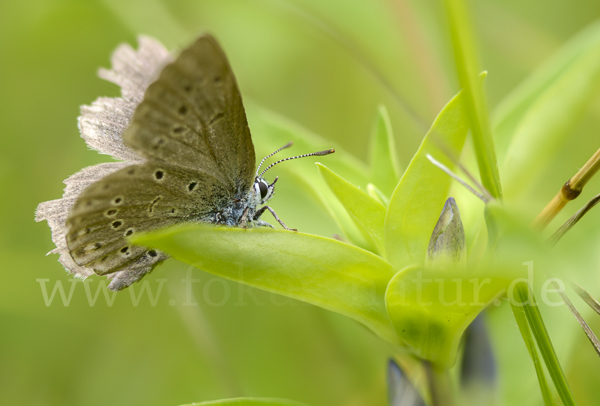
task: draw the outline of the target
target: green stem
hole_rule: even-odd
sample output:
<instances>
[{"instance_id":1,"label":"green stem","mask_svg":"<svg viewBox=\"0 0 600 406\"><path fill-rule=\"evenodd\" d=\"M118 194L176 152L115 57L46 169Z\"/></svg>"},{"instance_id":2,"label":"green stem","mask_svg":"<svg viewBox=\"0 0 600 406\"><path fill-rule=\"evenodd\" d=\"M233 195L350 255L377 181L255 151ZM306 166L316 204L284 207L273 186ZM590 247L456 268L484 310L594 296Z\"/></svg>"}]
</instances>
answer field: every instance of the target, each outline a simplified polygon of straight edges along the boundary
<instances>
[{"instance_id":1,"label":"green stem","mask_svg":"<svg viewBox=\"0 0 600 406\"><path fill-rule=\"evenodd\" d=\"M430 401L432 406L453 406L455 402L454 401L452 387L449 375L448 370L440 369L434 366L428 362L424 362L425 371L427 377L430 394Z\"/></svg>"},{"instance_id":2,"label":"green stem","mask_svg":"<svg viewBox=\"0 0 600 406\"><path fill-rule=\"evenodd\" d=\"M444 0L449 21L453 47L460 84L464 91L472 135L482 183L492 196L498 199L502 199L502 193L495 150L493 141L486 100L482 83L478 78L479 70L479 63L472 29L467 9L464 0Z\"/></svg>"},{"instance_id":3,"label":"green stem","mask_svg":"<svg viewBox=\"0 0 600 406\"><path fill-rule=\"evenodd\" d=\"M525 282L520 282L515 286L515 290L517 299L520 304L513 303L513 310L515 306L523 306L523 310L524 314L536 340L537 344L553 382L562 401L565 406L577 405L576 404L557 357L542 318L539 308L529 287Z\"/></svg>"}]
</instances>

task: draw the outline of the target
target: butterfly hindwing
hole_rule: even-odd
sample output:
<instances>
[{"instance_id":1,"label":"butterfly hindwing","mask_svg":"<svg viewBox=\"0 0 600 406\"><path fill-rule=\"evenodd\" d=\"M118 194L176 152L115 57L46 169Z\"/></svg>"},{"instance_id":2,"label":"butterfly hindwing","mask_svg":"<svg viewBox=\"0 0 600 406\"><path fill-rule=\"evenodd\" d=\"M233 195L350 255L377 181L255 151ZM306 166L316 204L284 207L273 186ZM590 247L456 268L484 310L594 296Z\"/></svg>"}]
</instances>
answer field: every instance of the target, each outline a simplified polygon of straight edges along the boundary
<instances>
[{"instance_id":1,"label":"butterfly hindwing","mask_svg":"<svg viewBox=\"0 0 600 406\"><path fill-rule=\"evenodd\" d=\"M199 221L210 213L213 207L207 204L202 197L207 190L219 201L226 201L232 197L225 193L220 181L210 176L188 169L162 162L151 161L144 164L128 166L103 178L86 189L79 197L71 210L67 223L67 245L74 260L79 265L94 269L97 274L111 273L133 262L149 252L145 248L132 246L126 238L138 232L144 232L188 221Z\"/></svg>"}]
</instances>

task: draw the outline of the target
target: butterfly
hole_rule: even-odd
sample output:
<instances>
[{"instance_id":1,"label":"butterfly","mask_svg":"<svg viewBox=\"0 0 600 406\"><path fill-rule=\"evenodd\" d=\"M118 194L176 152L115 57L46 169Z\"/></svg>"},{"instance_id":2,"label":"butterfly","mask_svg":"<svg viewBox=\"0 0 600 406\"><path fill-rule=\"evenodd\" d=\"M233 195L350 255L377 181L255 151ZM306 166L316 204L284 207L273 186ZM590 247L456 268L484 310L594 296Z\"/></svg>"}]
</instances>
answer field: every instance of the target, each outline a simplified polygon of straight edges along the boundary
<instances>
[{"instance_id":1,"label":"butterfly","mask_svg":"<svg viewBox=\"0 0 600 406\"><path fill-rule=\"evenodd\" d=\"M147 38L140 39L140 52L132 56L130 47L118 50L113 59L113 71L101 71L101 75L123 86L123 99L100 99L83 112L80 122L82 133L88 144L129 162L103 164L88 168L66 180L67 185L63 199L43 203L38 207L37 220L48 220L51 227L61 262L69 271L84 277L93 273L112 277L109 289L120 290L139 280L169 256L164 252L130 244L128 236L178 224L201 222L232 226L272 226L259 217L268 210L285 229L290 230L267 203L273 196L277 176L271 184L263 176L272 166L290 159L331 154L334 150L321 151L278 160L259 172L265 160L291 145L286 145L264 158L257 167L254 147L237 83L223 51L213 36L203 35L171 61L160 45ZM144 64L157 70L156 74L144 70Z\"/></svg>"}]
</instances>

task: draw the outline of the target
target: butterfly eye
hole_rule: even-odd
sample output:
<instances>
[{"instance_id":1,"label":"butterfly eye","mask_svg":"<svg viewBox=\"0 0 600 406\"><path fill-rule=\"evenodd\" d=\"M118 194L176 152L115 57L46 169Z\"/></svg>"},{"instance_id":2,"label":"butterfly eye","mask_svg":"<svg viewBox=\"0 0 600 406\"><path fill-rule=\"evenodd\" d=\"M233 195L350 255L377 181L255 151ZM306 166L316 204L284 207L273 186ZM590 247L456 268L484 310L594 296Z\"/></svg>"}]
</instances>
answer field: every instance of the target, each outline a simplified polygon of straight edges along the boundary
<instances>
[{"instance_id":1,"label":"butterfly eye","mask_svg":"<svg viewBox=\"0 0 600 406\"><path fill-rule=\"evenodd\" d=\"M261 199L264 199L267 195L268 191L268 187L267 183L263 181L259 181L258 183L259 189L261 195Z\"/></svg>"}]
</instances>

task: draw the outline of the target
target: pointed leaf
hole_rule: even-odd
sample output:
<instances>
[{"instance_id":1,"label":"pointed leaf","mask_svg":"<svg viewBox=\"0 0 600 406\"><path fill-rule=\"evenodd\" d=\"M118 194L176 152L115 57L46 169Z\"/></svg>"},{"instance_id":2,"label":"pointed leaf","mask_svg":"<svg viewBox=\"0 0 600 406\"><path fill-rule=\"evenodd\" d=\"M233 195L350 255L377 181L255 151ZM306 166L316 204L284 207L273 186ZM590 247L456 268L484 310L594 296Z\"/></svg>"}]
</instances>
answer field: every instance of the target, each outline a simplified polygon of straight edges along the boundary
<instances>
[{"instance_id":1,"label":"pointed leaf","mask_svg":"<svg viewBox=\"0 0 600 406\"><path fill-rule=\"evenodd\" d=\"M376 185L387 196L391 196L400 178L400 170L389 116L386 108L383 105L379 107L377 120L375 126L371 139L370 161L372 169L371 182Z\"/></svg>"},{"instance_id":2,"label":"pointed leaf","mask_svg":"<svg viewBox=\"0 0 600 406\"><path fill-rule=\"evenodd\" d=\"M429 240L441 210L448 196L449 189L452 181L450 177L435 166L427 158L428 153L450 168L454 166L447 157L448 153L458 158L463 147L468 127L468 120L461 92L446 105L433 124L395 190L390 201L385 222L386 257L398 270L412 263L423 263Z\"/></svg>"},{"instance_id":3,"label":"pointed leaf","mask_svg":"<svg viewBox=\"0 0 600 406\"><path fill-rule=\"evenodd\" d=\"M398 342L387 317L384 299L385 289L394 272L390 265L379 257L367 251L335 240L302 233L261 228L248 229L219 227L206 224L199 224L165 229L153 233L137 236L133 241L138 244L162 250L182 261L212 274L300 300L343 314L361 322L383 337L392 342Z\"/></svg>"},{"instance_id":4,"label":"pointed leaf","mask_svg":"<svg viewBox=\"0 0 600 406\"><path fill-rule=\"evenodd\" d=\"M384 251L384 226L386 211L385 207L366 193L350 183L332 171L322 164L318 164L319 171L330 189L342 204L359 227L365 230L369 239L374 243L380 253Z\"/></svg>"},{"instance_id":5,"label":"pointed leaf","mask_svg":"<svg viewBox=\"0 0 600 406\"><path fill-rule=\"evenodd\" d=\"M389 198L384 195L374 184L370 183L368 184L367 185L367 193L375 200L387 208L389 204Z\"/></svg>"}]
</instances>

